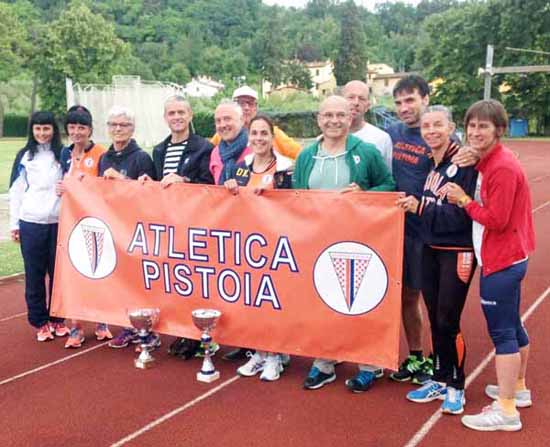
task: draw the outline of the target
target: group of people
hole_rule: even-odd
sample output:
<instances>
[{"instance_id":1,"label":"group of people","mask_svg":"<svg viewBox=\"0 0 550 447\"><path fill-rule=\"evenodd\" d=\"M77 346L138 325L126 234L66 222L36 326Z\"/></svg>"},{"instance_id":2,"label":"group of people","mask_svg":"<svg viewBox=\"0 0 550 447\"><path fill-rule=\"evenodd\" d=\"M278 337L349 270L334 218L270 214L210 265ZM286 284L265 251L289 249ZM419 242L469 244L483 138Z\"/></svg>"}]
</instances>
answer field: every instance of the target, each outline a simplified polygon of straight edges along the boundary
<instances>
[{"instance_id":1,"label":"group of people","mask_svg":"<svg viewBox=\"0 0 550 447\"><path fill-rule=\"evenodd\" d=\"M320 104L317 121L322 134L305 150L257 109L258 93L248 86L237 88L231 101L223 101L214 111L216 134L209 140L191 132L192 106L181 96L172 96L165 101L164 117L171 134L154 148L152 158L133 139L135 120L131 110L115 106L108 114L107 124L112 143L108 150L92 141L93 126L91 113L83 106L70 107L65 119L65 129L72 145L63 148L56 118L49 112L36 112L31 117L27 144L16 156L10 182L11 239L20 242L25 268L25 294L30 324L37 329L38 342L68 336L65 348L80 348L85 338L81 323L73 320L68 328L62 319L49 316L60 200L65 190L63 177L89 175L115 179L127 178L142 181L159 181L164 189L181 182L224 185L230 194L238 194L240 188L251 188L258 194L270 188L323 189L348 193L358 191L399 191L405 194L395 203L406 213L403 275L402 318L410 354L390 378L399 382L410 381L421 386L405 395L409 401L422 403L441 399L443 413L462 414L465 406L465 369L466 345L460 329L461 315L477 264L480 268L480 298L489 333L496 349L497 385L489 385L484 392L495 401L480 413L462 417L463 424L475 430L518 430L522 427L518 408L531 406L531 393L524 383L530 342L519 315L521 281L526 273L528 258L535 245L528 181L515 155L500 142L509 124L503 106L495 100L478 101L469 108L465 117L466 146L457 137L450 109L441 105L429 106L429 85L420 76L412 75L399 80L392 93L399 121L385 132L364 121L369 107L369 88L363 81L351 81L344 86L340 95L327 97ZM260 373L261 380L276 381L290 360L286 354L256 351L241 347L225 354L227 360L247 360L237 371L245 377ZM307 389L318 389L336 380L336 360L316 358L303 385ZM360 365L357 374L344 382L352 392L367 391L385 372L375 365ZM114 337L105 323L97 323L95 334L99 340L108 339L111 348L123 348L138 341L134 328L124 328ZM199 340L177 339L168 352L187 359L202 353ZM432 343L431 356L423 352L421 295L428 311ZM148 344L160 346L159 334L152 334ZM46 294L46 273L51 280Z\"/></svg>"}]
</instances>

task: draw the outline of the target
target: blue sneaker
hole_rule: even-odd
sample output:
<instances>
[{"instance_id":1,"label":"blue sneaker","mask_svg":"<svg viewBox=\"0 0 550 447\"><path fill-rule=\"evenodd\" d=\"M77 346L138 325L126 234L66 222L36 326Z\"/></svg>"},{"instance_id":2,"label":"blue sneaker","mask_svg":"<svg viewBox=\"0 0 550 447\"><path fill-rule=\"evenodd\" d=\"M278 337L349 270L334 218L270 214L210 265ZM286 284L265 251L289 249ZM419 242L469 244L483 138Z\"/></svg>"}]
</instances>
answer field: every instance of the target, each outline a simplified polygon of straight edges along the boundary
<instances>
[{"instance_id":1,"label":"blue sneaker","mask_svg":"<svg viewBox=\"0 0 550 447\"><path fill-rule=\"evenodd\" d=\"M460 390L449 386L446 393L444 401L441 407L442 413L455 414L459 414L463 413L466 400L465 399L465 394L464 390Z\"/></svg>"},{"instance_id":2,"label":"blue sneaker","mask_svg":"<svg viewBox=\"0 0 550 447\"><path fill-rule=\"evenodd\" d=\"M304 382L304 389L317 389L322 387L326 384L333 382L336 378L335 372L332 372L332 374L327 374L322 372L316 367L312 367L310 371L308 376Z\"/></svg>"},{"instance_id":3,"label":"blue sneaker","mask_svg":"<svg viewBox=\"0 0 550 447\"><path fill-rule=\"evenodd\" d=\"M446 387L438 382L431 380L421 387L406 394L406 398L411 401L421 403L430 402L437 399L444 399L447 391Z\"/></svg>"},{"instance_id":4,"label":"blue sneaker","mask_svg":"<svg viewBox=\"0 0 550 447\"><path fill-rule=\"evenodd\" d=\"M360 370L356 376L350 379L346 380L345 384L352 392L359 393L367 391L373 384L376 378L376 374L370 371Z\"/></svg>"}]
</instances>

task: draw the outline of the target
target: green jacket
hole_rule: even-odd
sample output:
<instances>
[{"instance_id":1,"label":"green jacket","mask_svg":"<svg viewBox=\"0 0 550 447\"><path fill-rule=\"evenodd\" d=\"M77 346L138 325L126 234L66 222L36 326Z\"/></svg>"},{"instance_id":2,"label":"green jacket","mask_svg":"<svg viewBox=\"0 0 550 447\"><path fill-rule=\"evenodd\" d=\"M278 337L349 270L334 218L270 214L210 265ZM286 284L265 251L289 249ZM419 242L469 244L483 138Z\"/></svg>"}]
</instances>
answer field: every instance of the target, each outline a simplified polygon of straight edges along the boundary
<instances>
[{"instance_id":1,"label":"green jacket","mask_svg":"<svg viewBox=\"0 0 550 447\"><path fill-rule=\"evenodd\" d=\"M348 135L346 142L346 153L345 158L350 170L350 183L356 183L362 190L377 191L394 191L396 186L393 178L387 168L381 155L374 145L367 143L360 139L352 135ZM296 161L293 176L293 189L308 189L309 177L315 163L314 156L318 153L320 141L316 142L304 149L299 155Z\"/></svg>"}]
</instances>

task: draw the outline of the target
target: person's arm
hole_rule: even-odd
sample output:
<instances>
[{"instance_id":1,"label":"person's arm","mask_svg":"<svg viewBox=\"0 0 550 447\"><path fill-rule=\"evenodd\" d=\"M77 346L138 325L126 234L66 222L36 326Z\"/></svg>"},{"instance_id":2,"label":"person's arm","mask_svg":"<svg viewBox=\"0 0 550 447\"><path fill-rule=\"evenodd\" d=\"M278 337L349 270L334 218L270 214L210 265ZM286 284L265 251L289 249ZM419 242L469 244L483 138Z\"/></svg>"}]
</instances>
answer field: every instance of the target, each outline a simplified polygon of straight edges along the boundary
<instances>
[{"instance_id":1,"label":"person's arm","mask_svg":"<svg viewBox=\"0 0 550 447\"><path fill-rule=\"evenodd\" d=\"M143 151L141 154L139 166L139 171L136 177L137 178L145 174L152 178L155 178L155 168L152 160L150 156L147 152Z\"/></svg>"},{"instance_id":2,"label":"person's arm","mask_svg":"<svg viewBox=\"0 0 550 447\"><path fill-rule=\"evenodd\" d=\"M18 240L19 232L19 218L21 205L24 193L28 185L25 167L18 163L16 170L16 174L12 173L13 182L11 184L9 191L9 204L10 218L9 222L12 239L16 241Z\"/></svg>"},{"instance_id":3,"label":"person's arm","mask_svg":"<svg viewBox=\"0 0 550 447\"><path fill-rule=\"evenodd\" d=\"M282 155L292 159L296 159L302 148L299 143L287 135L279 128L275 126L274 129L274 145L276 150Z\"/></svg>"},{"instance_id":4,"label":"person's arm","mask_svg":"<svg viewBox=\"0 0 550 447\"><path fill-rule=\"evenodd\" d=\"M191 179L193 183L206 184L214 184L214 179L212 174L210 170L210 160L212 151L212 147L210 142L201 152L198 162L197 174L196 178Z\"/></svg>"}]
</instances>

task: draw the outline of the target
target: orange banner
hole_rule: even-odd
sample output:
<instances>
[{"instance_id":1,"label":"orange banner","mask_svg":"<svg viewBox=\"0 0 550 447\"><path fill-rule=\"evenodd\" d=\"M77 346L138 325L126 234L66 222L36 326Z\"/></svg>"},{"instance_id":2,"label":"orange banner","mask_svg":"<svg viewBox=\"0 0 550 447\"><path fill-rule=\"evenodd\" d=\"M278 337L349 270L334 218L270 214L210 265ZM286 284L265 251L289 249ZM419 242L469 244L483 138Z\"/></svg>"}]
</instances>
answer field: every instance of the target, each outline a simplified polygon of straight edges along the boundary
<instances>
[{"instance_id":1,"label":"orange banner","mask_svg":"<svg viewBox=\"0 0 550 447\"><path fill-rule=\"evenodd\" d=\"M398 193L342 193L318 191L267 191L259 197L243 187L235 197L218 186L175 184L163 190L157 182L116 181L87 177L82 180L69 178L62 204L52 307L52 315L128 326L127 310L142 307L158 307L160 311L159 333L197 338L201 335L192 323L191 311L198 308L216 308L223 314L212 336L218 343L284 353L368 363L395 369L398 363L404 214L394 205Z\"/></svg>"}]
</instances>

